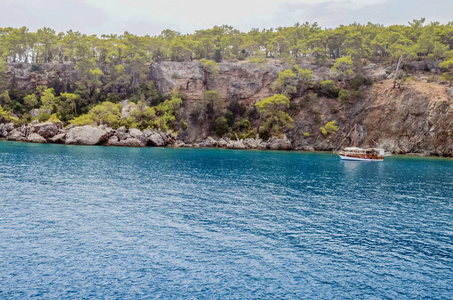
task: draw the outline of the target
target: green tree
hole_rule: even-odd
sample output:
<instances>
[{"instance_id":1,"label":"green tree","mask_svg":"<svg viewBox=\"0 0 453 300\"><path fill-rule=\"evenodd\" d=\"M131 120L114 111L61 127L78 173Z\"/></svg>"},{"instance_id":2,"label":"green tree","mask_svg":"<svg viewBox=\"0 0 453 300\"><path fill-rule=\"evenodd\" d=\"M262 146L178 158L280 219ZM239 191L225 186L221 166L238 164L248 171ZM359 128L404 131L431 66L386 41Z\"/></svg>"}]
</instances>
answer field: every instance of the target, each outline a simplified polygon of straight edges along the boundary
<instances>
[{"instance_id":1,"label":"green tree","mask_svg":"<svg viewBox=\"0 0 453 300\"><path fill-rule=\"evenodd\" d=\"M29 109L31 109L35 108L38 104L38 100L35 94L31 94L24 97L24 105Z\"/></svg>"},{"instance_id":2,"label":"green tree","mask_svg":"<svg viewBox=\"0 0 453 300\"><path fill-rule=\"evenodd\" d=\"M334 121L328 122L325 126L320 128L321 131L323 135L327 136L328 135L335 134L338 130L338 126L335 125L335 121L336 123L335 119Z\"/></svg>"},{"instance_id":3,"label":"green tree","mask_svg":"<svg viewBox=\"0 0 453 300\"><path fill-rule=\"evenodd\" d=\"M311 69L304 69L295 65L294 68L296 69L297 75L297 86L299 90L299 98L301 98L303 93L309 87L313 80L313 75L311 71Z\"/></svg>"},{"instance_id":4,"label":"green tree","mask_svg":"<svg viewBox=\"0 0 453 300\"><path fill-rule=\"evenodd\" d=\"M262 125L262 129L269 132L269 134L274 135L278 135L282 133L286 128L291 128L292 126L293 120L287 113L283 111L285 108L289 108L289 100L286 96L279 94L266 98L254 104L258 110L263 121Z\"/></svg>"},{"instance_id":5,"label":"green tree","mask_svg":"<svg viewBox=\"0 0 453 300\"><path fill-rule=\"evenodd\" d=\"M441 80L444 80L449 81L449 85L450 87L452 86L453 76L453 58L439 64L440 67L445 69L447 71L445 72L444 72L441 78Z\"/></svg>"},{"instance_id":6,"label":"green tree","mask_svg":"<svg viewBox=\"0 0 453 300\"><path fill-rule=\"evenodd\" d=\"M214 125L214 129L217 135L220 137L227 133L229 130L228 120L224 117L219 117L215 119Z\"/></svg>"},{"instance_id":7,"label":"green tree","mask_svg":"<svg viewBox=\"0 0 453 300\"><path fill-rule=\"evenodd\" d=\"M52 113L56 111L60 100L59 98L55 96L55 93L53 88L48 88L43 91L40 99L42 104L41 108L45 109L49 109Z\"/></svg>"},{"instance_id":8,"label":"green tree","mask_svg":"<svg viewBox=\"0 0 453 300\"><path fill-rule=\"evenodd\" d=\"M273 90L278 90L279 92L287 97L289 97L294 94L295 94L297 90L296 85L297 87L297 75L290 69L289 69L279 72L279 74L276 83L272 86Z\"/></svg>"},{"instance_id":9,"label":"green tree","mask_svg":"<svg viewBox=\"0 0 453 300\"><path fill-rule=\"evenodd\" d=\"M340 75L343 82L343 86L345 84L345 80L349 78L353 74L352 65L353 67L353 62L350 56L346 56L336 59L334 66L331 69L335 72Z\"/></svg>"}]
</instances>

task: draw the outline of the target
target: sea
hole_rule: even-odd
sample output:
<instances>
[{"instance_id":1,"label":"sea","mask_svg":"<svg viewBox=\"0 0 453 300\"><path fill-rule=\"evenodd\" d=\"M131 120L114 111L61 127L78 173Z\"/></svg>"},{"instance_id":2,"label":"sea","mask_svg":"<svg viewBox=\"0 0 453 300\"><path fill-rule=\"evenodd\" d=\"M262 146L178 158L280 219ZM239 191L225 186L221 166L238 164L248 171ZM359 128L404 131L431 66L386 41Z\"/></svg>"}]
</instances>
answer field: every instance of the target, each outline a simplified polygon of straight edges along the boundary
<instances>
[{"instance_id":1,"label":"sea","mask_svg":"<svg viewBox=\"0 0 453 300\"><path fill-rule=\"evenodd\" d=\"M453 299L453 159L400 156L386 157L384 162L343 162L335 154L302 152L172 148L132 148L19 143L3 141L0 145L0 299L399 299Z\"/></svg>"}]
</instances>

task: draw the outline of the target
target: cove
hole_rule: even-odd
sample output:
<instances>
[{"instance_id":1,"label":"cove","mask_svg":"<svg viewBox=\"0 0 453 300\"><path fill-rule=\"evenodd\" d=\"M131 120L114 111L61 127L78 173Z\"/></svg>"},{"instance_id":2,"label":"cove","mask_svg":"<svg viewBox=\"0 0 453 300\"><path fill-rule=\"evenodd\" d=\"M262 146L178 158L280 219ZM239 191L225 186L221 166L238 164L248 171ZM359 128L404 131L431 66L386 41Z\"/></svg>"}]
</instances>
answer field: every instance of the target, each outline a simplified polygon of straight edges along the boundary
<instances>
[{"instance_id":1,"label":"cove","mask_svg":"<svg viewBox=\"0 0 453 300\"><path fill-rule=\"evenodd\" d=\"M373 298L453 298L453 160L447 159L392 156L379 163L343 162L334 154L274 151L246 151L215 149L131 148L0 142L0 298L199 298L203 299L336 298L342 299Z\"/></svg>"}]
</instances>

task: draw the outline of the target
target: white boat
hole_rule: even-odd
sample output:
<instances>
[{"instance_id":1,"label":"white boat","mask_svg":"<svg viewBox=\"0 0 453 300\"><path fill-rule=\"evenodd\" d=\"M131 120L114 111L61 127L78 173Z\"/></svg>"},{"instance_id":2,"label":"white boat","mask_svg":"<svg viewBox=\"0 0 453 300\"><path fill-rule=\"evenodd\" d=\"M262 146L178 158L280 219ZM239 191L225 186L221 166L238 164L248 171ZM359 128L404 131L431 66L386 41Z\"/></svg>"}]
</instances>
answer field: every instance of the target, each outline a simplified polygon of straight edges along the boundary
<instances>
[{"instance_id":1,"label":"white boat","mask_svg":"<svg viewBox=\"0 0 453 300\"><path fill-rule=\"evenodd\" d=\"M357 161L383 161L384 159L384 149L375 148L361 149L363 148L353 147L348 147L339 153L339 155L342 160Z\"/></svg>"},{"instance_id":2,"label":"white boat","mask_svg":"<svg viewBox=\"0 0 453 300\"><path fill-rule=\"evenodd\" d=\"M342 160L353 161L383 161L385 153L384 149L378 148L370 148L364 149L356 147L356 141L357 125L356 123L354 134L354 147L350 147L344 148L344 150L338 153Z\"/></svg>"}]
</instances>

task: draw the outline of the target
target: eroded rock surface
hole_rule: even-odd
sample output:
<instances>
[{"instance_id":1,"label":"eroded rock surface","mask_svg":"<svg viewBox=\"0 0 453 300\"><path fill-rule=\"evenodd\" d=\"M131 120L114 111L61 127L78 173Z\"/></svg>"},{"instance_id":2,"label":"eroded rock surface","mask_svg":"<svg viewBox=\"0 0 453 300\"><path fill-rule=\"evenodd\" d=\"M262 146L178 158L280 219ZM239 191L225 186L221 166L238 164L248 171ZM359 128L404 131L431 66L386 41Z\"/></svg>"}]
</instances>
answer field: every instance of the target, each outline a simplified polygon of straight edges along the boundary
<instances>
[{"instance_id":1,"label":"eroded rock surface","mask_svg":"<svg viewBox=\"0 0 453 300\"><path fill-rule=\"evenodd\" d=\"M77 127L70 129L67 134L65 144L88 145L95 145L99 144L103 142L107 139L108 135L106 131L96 127L88 126L90 125L84 125L86 126Z\"/></svg>"}]
</instances>

